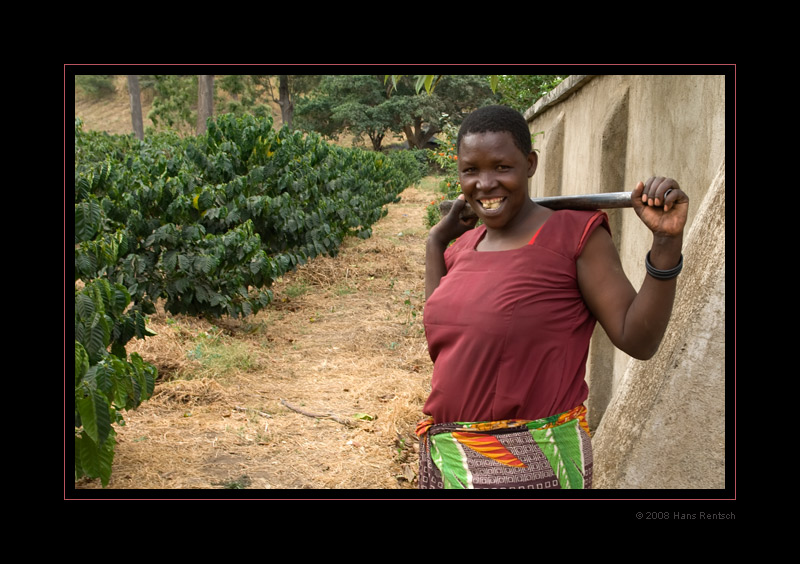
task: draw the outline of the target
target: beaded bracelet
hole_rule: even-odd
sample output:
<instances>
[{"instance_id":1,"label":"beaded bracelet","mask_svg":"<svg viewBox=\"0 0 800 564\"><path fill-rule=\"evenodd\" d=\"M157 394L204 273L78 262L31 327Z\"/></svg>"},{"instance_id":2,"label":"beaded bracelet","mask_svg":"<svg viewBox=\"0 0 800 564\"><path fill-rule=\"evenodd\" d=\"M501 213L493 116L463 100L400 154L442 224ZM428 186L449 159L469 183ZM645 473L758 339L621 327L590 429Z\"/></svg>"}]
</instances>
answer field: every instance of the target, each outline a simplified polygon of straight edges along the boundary
<instances>
[{"instance_id":1,"label":"beaded bracelet","mask_svg":"<svg viewBox=\"0 0 800 564\"><path fill-rule=\"evenodd\" d=\"M650 251L647 252L645 263L647 273L654 278L661 280L669 280L678 276L682 269L683 265L683 256L682 253L679 262L676 266L671 269L665 270L656 269L650 262Z\"/></svg>"}]
</instances>

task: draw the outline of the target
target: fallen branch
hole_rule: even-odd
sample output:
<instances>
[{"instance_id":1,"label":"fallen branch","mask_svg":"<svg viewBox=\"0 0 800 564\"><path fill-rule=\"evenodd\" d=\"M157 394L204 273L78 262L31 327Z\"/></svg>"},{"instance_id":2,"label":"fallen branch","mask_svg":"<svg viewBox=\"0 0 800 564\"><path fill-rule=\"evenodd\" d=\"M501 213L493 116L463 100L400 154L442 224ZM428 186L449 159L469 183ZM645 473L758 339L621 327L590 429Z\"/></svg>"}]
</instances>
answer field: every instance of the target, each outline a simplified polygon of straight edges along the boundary
<instances>
[{"instance_id":1,"label":"fallen branch","mask_svg":"<svg viewBox=\"0 0 800 564\"><path fill-rule=\"evenodd\" d=\"M346 419L341 418L331 413L322 413L324 414L308 412L290 404L286 400L280 399L281 404L291 410L306 416L314 418L326 418L331 419L335 421L348 427L352 427L353 423Z\"/></svg>"}]
</instances>

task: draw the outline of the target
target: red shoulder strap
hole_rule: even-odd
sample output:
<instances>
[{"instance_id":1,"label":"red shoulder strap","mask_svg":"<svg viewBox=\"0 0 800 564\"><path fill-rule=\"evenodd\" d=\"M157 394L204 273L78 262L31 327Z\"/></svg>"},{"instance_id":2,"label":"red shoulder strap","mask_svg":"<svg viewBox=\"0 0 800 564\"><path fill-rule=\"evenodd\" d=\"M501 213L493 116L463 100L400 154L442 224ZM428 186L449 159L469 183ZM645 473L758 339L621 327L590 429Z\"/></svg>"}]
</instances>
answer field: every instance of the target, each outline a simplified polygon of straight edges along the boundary
<instances>
[{"instance_id":1,"label":"red shoulder strap","mask_svg":"<svg viewBox=\"0 0 800 564\"><path fill-rule=\"evenodd\" d=\"M532 245L536 239L540 232L544 224L537 229L537 231L533 236L529 242L528 245Z\"/></svg>"}]
</instances>

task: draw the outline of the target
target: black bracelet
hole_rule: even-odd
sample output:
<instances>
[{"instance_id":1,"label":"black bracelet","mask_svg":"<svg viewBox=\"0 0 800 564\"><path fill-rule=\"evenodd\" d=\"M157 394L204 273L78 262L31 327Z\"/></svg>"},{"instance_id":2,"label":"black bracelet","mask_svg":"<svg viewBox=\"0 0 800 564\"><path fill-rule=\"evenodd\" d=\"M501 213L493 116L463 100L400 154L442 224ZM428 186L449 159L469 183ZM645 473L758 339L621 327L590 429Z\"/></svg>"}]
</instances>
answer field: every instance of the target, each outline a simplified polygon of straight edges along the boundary
<instances>
[{"instance_id":1,"label":"black bracelet","mask_svg":"<svg viewBox=\"0 0 800 564\"><path fill-rule=\"evenodd\" d=\"M671 269L665 270L656 269L650 262L650 251L647 252L645 263L647 273L654 278L661 280L669 280L678 276L682 269L683 265L683 257L681 253L679 263Z\"/></svg>"}]
</instances>

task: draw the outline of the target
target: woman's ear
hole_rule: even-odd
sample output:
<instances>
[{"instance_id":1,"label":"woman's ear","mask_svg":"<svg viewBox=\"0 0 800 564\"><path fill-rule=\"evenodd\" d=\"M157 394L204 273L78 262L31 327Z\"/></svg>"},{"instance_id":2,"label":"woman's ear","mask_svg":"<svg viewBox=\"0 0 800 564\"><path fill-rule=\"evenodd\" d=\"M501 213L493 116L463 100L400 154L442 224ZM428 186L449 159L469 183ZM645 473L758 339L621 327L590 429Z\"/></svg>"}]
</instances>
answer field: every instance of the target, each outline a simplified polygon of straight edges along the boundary
<instances>
[{"instance_id":1,"label":"woman's ear","mask_svg":"<svg viewBox=\"0 0 800 564\"><path fill-rule=\"evenodd\" d=\"M527 158L529 164L528 173L529 178L533 176L537 168L538 164L538 155L535 151L531 151Z\"/></svg>"}]
</instances>

